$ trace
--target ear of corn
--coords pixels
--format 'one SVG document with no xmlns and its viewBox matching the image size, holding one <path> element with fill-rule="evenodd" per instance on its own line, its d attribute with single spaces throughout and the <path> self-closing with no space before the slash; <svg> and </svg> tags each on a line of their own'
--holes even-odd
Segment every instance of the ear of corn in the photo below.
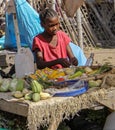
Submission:
<svg viewBox="0 0 115 130">
<path fill-rule="evenodd" d="M 40 99 L 43 100 L 50 98 L 52 96 L 50 94 L 45 92 L 41 92 L 40 95 Z"/>
</svg>

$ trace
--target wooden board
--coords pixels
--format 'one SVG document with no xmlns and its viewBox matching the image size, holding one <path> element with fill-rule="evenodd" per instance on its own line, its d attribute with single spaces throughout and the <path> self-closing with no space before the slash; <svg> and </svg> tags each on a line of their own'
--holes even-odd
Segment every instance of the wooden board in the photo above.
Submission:
<svg viewBox="0 0 115 130">
<path fill-rule="evenodd" d="M 0 99 L 0 110 L 1 110 L 15 114 L 27 117 L 28 111 L 28 105 L 20 102 L 17 102 L 13 101 L 15 102 L 6 101 L 2 99 Z"/>
<path fill-rule="evenodd" d="M 105 94 L 105 97 L 103 99 L 97 100 L 97 102 L 105 106 L 114 111 L 115 111 L 115 89 L 114 87 L 111 91 L 110 90 L 106 96 Z"/>
</svg>

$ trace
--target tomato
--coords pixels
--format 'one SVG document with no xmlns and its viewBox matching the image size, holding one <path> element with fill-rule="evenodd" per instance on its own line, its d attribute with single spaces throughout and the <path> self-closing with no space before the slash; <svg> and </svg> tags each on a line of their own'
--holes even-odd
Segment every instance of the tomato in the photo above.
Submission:
<svg viewBox="0 0 115 130">
<path fill-rule="evenodd" d="M 64 78 L 60 77 L 61 78 L 57 78 L 57 80 L 58 82 L 66 80 Z"/>
</svg>

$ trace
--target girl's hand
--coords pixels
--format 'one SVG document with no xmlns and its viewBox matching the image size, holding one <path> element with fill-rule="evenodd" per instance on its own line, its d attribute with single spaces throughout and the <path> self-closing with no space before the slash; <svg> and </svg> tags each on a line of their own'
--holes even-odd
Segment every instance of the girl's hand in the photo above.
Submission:
<svg viewBox="0 0 115 130">
<path fill-rule="evenodd" d="M 58 64 L 60 64 L 64 67 L 68 67 L 72 64 L 69 62 L 70 61 L 65 58 L 61 58 L 59 59 L 58 60 Z"/>
<path fill-rule="evenodd" d="M 70 59 L 70 63 L 73 65 L 77 66 L 78 65 L 78 61 L 76 57 L 74 57 Z"/>
</svg>

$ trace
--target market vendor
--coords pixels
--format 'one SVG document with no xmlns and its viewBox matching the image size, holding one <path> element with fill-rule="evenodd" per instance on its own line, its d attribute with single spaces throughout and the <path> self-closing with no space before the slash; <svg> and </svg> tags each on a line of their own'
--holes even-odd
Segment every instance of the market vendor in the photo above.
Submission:
<svg viewBox="0 0 115 130">
<path fill-rule="evenodd" d="M 74 55 L 69 44 L 71 41 L 71 40 L 66 33 L 60 30 L 59 31 L 60 24 L 58 14 L 54 10 L 50 8 L 45 8 L 40 14 L 41 25 L 43 26 L 45 31 L 42 33 L 36 36 L 33 41 L 33 48 L 32 48 L 35 54 L 35 58 L 37 66 L 38 69 L 42 69 L 46 67 L 52 68 L 55 69 L 59 68 L 68 67 L 72 65 L 76 66 L 78 65 L 78 61 L 76 57 Z"/>
</svg>

